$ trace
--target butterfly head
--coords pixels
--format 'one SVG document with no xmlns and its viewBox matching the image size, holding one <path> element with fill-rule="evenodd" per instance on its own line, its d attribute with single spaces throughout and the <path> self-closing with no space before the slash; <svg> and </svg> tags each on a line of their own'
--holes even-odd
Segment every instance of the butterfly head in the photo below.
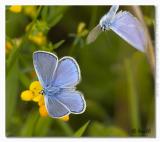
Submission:
<svg viewBox="0 0 160 142">
<path fill-rule="evenodd" d="M 110 24 L 109 23 L 107 24 L 103 24 L 101 25 L 101 29 L 102 31 L 106 31 L 110 29 L 109 28 Z"/>
<path fill-rule="evenodd" d="M 107 16 L 109 15 L 104 15 L 100 20 L 99 24 L 101 28 L 102 31 L 106 31 L 110 29 L 111 22 L 111 18 L 109 17 Z"/>
</svg>

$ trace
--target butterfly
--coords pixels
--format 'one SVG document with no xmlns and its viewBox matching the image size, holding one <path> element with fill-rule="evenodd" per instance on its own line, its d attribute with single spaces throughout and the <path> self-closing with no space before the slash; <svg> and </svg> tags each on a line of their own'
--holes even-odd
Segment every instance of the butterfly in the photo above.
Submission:
<svg viewBox="0 0 160 142">
<path fill-rule="evenodd" d="M 87 37 L 87 43 L 90 43 L 96 40 L 96 39 L 102 31 L 106 31 L 111 29 L 113 31 L 130 44 L 137 49 L 143 52 L 144 52 L 146 41 L 144 29 L 141 24 L 137 19 L 137 18 L 133 16 L 130 12 L 124 11 L 120 11 L 117 13 L 115 12 L 117 12 L 119 8 L 119 6 L 117 5 L 113 5 L 110 9 L 108 13 L 103 16 L 100 20 L 99 24 L 94 28 L 91 30 Z"/>
<path fill-rule="evenodd" d="M 64 57 L 59 60 L 58 61 L 58 57 L 54 54 L 49 52 L 41 51 L 37 51 L 33 53 L 33 64 L 37 75 L 41 85 L 43 86 L 43 92 L 42 92 L 44 95 L 45 105 L 47 109 L 47 111 L 50 117 L 57 118 L 62 117 L 66 115 L 73 114 L 79 114 L 84 112 L 86 108 L 86 103 L 84 98 L 81 92 L 77 91 L 75 87 L 80 81 L 81 79 L 80 69 L 78 65 L 78 64 L 74 58 L 68 56 Z"/>
</svg>

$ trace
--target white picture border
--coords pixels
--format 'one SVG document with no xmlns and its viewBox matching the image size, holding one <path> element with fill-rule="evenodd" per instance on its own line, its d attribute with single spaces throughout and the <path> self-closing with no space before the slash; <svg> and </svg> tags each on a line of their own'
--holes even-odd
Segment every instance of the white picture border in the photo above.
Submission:
<svg viewBox="0 0 160 142">
<path fill-rule="evenodd" d="M 130 142 L 155 141 L 153 142 L 158 141 L 160 140 L 160 1 L 158 0 L 0 0 L 0 89 L 0 141 L 3 142 L 9 142 L 7 141 L 16 142 L 28 141 L 33 142 L 40 142 L 44 141 L 51 142 L 55 141 L 61 142 L 65 142 L 74 141 L 72 142 L 84 140 L 85 142 L 90 141 L 96 142 L 99 141 L 105 142 L 108 141 Z M 5 6 L 10 5 L 115 5 L 113 4 L 126 5 L 155 5 L 156 7 L 156 24 L 155 28 L 156 34 L 155 32 L 156 42 L 156 92 L 156 138 L 130 138 L 90 138 L 53 138 L 7 138 L 5 135 Z"/>
</svg>

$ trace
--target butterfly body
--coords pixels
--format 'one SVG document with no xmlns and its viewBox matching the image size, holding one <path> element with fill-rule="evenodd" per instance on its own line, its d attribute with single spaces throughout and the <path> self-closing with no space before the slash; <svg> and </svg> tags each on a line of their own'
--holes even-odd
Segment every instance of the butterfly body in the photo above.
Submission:
<svg viewBox="0 0 160 142">
<path fill-rule="evenodd" d="M 58 87 L 53 87 L 51 88 L 44 88 L 44 94 L 47 94 L 48 96 L 51 95 L 55 96 L 60 93 L 60 92 L 62 89 Z"/>
<path fill-rule="evenodd" d="M 71 57 L 63 57 L 62 59 L 58 60 L 57 56 L 55 54 L 43 51 L 38 51 L 33 53 L 33 62 L 36 73 L 40 82 L 43 87 L 43 91 L 42 91 L 44 95 L 45 105 L 47 109 L 48 113 L 51 117 L 56 118 L 62 117 L 66 115 L 68 115 L 72 113 L 75 114 L 79 114 L 84 112 L 86 108 L 86 103 L 82 93 L 76 90 L 75 87 L 80 81 L 81 77 L 80 74 L 80 70 L 78 65 L 76 61 Z"/>
</svg>

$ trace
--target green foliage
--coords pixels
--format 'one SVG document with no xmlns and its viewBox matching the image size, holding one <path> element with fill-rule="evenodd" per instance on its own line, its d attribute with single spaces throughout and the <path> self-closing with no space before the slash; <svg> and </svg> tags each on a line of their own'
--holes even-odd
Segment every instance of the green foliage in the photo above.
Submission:
<svg viewBox="0 0 160 142">
<path fill-rule="evenodd" d="M 96 136 L 107 137 L 105 136 L 113 137 L 117 136 L 118 137 L 123 137 L 127 136 L 127 133 L 123 130 L 120 128 L 115 127 L 117 126 L 110 126 L 106 127 L 101 124 L 102 123 L 95 122 L 93 123 L 92 124 L 89 129 L 89 135 L 91 136 L 98 137 Z"/>
<path fill-rule="evenodd" d="M 6 113 L 7 111 L 6 116 L 6 125 L 7 129 L 11 127 L 10 126 L 12 119 L 10 119 L 14 114 L 14 112 L 16 108 L 17 99 L 19 98 L 17 98 L 18 90 L 19 89 L 18 86 L 19 86 L 18 83 L 18 71 L 19 73 L 18 61 L 16 61 L 14 65 L 13 64 L 12 68 L 10 72 L 12 72 L 7 76 L 6 81 L 7 86 L 6 89 Z"/>
<path fill-rule="evenodd" d="M 63 17 L 63 13 L 64 13 L 67 7 L 59 6 L 44 6 L 41 13 L 42 19 L 42 20 L 47 22 L 48 26 L 51 27 L 55 26 L 61 19 Z"/>
<path fill-rule="evenodd" d="M 138 136 L 155 136 L 155 93 L 154 89 L 155 85 L 153 76 L 145 54 L 138 51 L 110 30 L 101 34 L 94 43 L 87 45 L 86 42 L 86 36 L 78 35 L 77 29 L 80 22 L 84 22 L 86 25 L 85 29 L 90 30 L 97 25 L 100 18 L 106 12 L 109 7 L 103 6 L 36 6 L 36 12 L 34 17 L 32 18 L 27 15 L 23 11 L 19 13 L 13 13 L 6 8 L 6 42 L 10 42 L 13 47 L 6 52 L 6 136 L 35 137 L 41 137 L 45 136 L 50 137 L 58 137 L 62 136 L 73 137 L 73 136 L 80 137 L 86 136 L 101 137 L 115 137 Z M 70 55 L 76 59 L 80 67 L 82 80 L 76 88 L 83 93 L 87 103 L 86 111 L 82 114 L 78 115 L 70 115 L 70 120 L 66 122 L 48 117 L 40 117 L 37 104 L 30 102 L 23 102 L 20 97 L 21 92 L 28 89 L 31 82 L 38 79 L 37 78 L 34 71 L 32 57 L 33 52 L 39 50 L 43 50 L 56 53 L 59 58 Z M 155 42 L 154 35 L 155 11 L 153 6 L 143 6 L 141 8 L 151 36 L 152 41 Z M 140 133 L 134 134 L 130 131 L 134 128 L 139 129 L 151 128 L 151 134 L 142 134 Z M 129 7 L 130 6 L 126 6 L 121 9 Z"/>
</svg>

